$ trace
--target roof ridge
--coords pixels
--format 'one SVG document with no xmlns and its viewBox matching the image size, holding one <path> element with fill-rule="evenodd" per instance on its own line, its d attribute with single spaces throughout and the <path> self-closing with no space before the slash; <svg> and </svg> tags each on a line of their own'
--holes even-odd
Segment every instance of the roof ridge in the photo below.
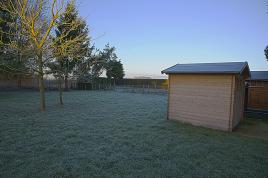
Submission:
<svg viewBox="0 0 268 178">
<path fill-rule="evenodd" d="M 252 72 L 268 72 L 268 70 L 252 70 L 254 71 L 249 71 Z"/>
<path fill-rule="evenodd" d="M 219 64 L 234 63 L 247 63 L 247 61 L 243 61 L 245 62 L 207 62 L 193 63 L 178 63 L 170 67 L 172 67 L 178 65 L 182 65 L 187 64 L 191 65 L 196 64 Z"/>
<path fill-rule="evenodd" d="M 181 64 L 179 63 L 172 66 L 160 72 L 163 73 L 167 73 L 165 74 L 172 73 L 241 73 L 246 69 L 250 70 L 249 69 L 249 67 L 247 61 L 243 61 L 245 62 L 234 62 L 208 63 L 193 63 Z"/>
</svg>

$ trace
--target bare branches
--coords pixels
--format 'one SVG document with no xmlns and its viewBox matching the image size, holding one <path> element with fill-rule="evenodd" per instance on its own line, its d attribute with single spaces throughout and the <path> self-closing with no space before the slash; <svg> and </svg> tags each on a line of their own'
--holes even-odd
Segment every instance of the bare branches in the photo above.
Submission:
<svg viewBox="0 0 268 178">
<path fill-rule="evenodd" d="M 52 30 L 54 30 L 56 23 L 60 16 L 63 12 L 63 9 L 66 3 L 66 0 L 0 0 L 0 10 L 9 14 L 13 18 L 12 20 L 8 20 L 0 16 L 0 22 L 5 24 L 11 28 L 4 29 L 6 30 L 0 28 L 0 44 L 3 48 L 2 49 L 5 54 L 14 54 L 18 53 L 23 59 L 27 61 L 31 58 L 30 70 L 37 72 L 39 74 L 43 74 L 44 64 L 52 58 L 51 52 L 53 48 L 53 44 L 51 38 L 50 38 Z M 2 61 L 1 66 L 5 64 L 8 69 L 12 66 L 7 66 L 8 64 Z M 41 59 L 37 56 L 42 53 Z M 8 40 L 3 39 L 4 35 Z M 40 63 L 36 62 L 37 60 L 41 60 Z M 42 65 L 41 68 L 37 67 L 38 65 Z"/>
<path fill-rule="evenodd" d="M 23 35 L 28 36 L 34 43 L 34 47 L 39 50 L 42 49 L 52 30 L 55 26 L 57 20 L 62 12 L 64 5 L 64 0 L 53 0 L 50 6 L 50 15 L 48 12 L 44 12 L 45 10 L 45 4 L 49 4 L 51 2 L 48 0 L 17 0 L 15 4 L 12 0 L 5 0 L 0 2 L 0 8 L 7 12 L 12 16 L 17 17 L 16 26 L 18 22 L 21 24 Z M 11 36 L 16 34 L 13 32 L 9 32 L 10 37 Z M 58 8 L 57 4 L 61 4 Z"/>
</svg>

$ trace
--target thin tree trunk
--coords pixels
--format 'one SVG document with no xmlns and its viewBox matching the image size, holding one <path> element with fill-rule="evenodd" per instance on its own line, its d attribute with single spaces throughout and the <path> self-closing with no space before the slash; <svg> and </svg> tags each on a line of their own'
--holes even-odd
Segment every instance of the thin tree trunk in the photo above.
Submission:
<svg viewBox="0 0 268 178">
<path fill-rule="evenodd" d="M 18 88 L 21 89 L 21 84 L 22 86 L 21 82 L 22 84 L 22 75 L 24 75 L 20 73 L 19 75 L 18 73 Z M 18 50 L 18 55 L 19 63 L 22 64 L 22 56 Z"/>
<path fill-rule="evenodd" d="M 43 76 L 44 76 L 43 69 L 42 53 L 43 52 L 39 52 L 38 55 L 38 69 L 39 75 L 38 73 L 39 85 L 40 101 L 40 111 L 43 112 L 45 111 L 45 88 Z"/>
<path fill-rule="evenodd" d="M 63 101 L 62 92 L 62 78 L 59 78 L 59 96 L 60 104 L 63 105 Z"/>
<path fill-rule="evenodd" d="M 18 83 L 18 88 L 21 89 L 22 82 L 21 75 L 20 73 L 18 76 L 18 81 L 17 85 Z"/>
<path fill-rule="evenodd" d="M 64 77 L 65 89 L 65 91 L 68 91 L 69 87 L 68 89 L 68 75 L 67 73 Z"/>
</svg>

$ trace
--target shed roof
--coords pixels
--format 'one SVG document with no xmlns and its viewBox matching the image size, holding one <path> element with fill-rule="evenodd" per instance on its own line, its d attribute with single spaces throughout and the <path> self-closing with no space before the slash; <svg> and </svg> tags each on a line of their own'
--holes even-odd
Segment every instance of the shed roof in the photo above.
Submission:
<svg viewBox="0 0 268 178">
<path fill-rule="evenodd" d="M 267 80 L 268 82 L 268 71 L 251 71 L 251 76 L 250 80 Z"/>
<path fill-rule="evenodd" d="M 248 63 L 246 62 L 225 62 L 223 63 L 202 63 L 182 64 L 177 64 L 173 66 L 162 71 L 162 73 L 169 74 L 180 74 L 189 73 L 187 74 L 195 73 L 199 74 L 200 73 L 215 73 L 223 74 L 221 73 L 236 74 L 240 74 L 246 69 L 249 71 Z"/>
</svg>

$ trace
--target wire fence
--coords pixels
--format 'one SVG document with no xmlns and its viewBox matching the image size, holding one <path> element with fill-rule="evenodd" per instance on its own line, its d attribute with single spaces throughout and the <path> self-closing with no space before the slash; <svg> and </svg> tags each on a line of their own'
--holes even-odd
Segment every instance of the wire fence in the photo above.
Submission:
<svg viewBox="0 0 268 178">
<path fill-rule="evenodd" d="M 126 79 L 116 80 L 104 78 L 98 78 L 87 82 L 78 82 L 75 80 L 68 80 L 67 85 L 69 86 L 66 88 L 73 90 L 113 90 L 119 92 L 144 93 L 143 94 L 149 93 L 156 94 L 167 94 L 167 81 L 163 79 Z M 38 90 L 39 84 L 38 78 L 33 77 L 31 78 L 9 79 L 0 79 L 0 90 L 12 90 L 27 89 Z M 54 90 L 58 90 L 59 85 L 59 81 L 54 79 L 44 79 L 45 87 L 46 91 Z M 62 82 L 62 85 L 65 89 L 65 82 Z"/>
<path fill-rule="evenodd" d="M 163 79 L 122 79 L 116 80 L 104 78 L 97 78 L 99 79 L 95 79 L 90 82 L 81 82 L 77 84 L 77 88 L 81 90 L 114 90 L 118 92 L 123 92 L 140 93 L 147 94 L 145 93 L 156 94 L 167 94 L 167 88 L 168 88 L 167 84 L 167 80 Z"/>
<path fill-rule="evenodd" d="M 38 78 L 37 78 L 31 77 L 33 78 L 29 78 L 11 79 L 0 79 L 0 90 L 12 90 L 27 89 L 38 90 L 39 88 L 39 82 Z M 57 90 L 59 85 L 59 81 L 54 79 L 44 79 L 45 87 L 46 90 Z M 73 80 L 68 80 L 67 84 L 69 89 L 77 89 L 77 81 Z"/>
<path fill-rule="evenodd" d="M 166 95 L 167 93 L 167 89 L 163 88 L 158 88 L 147 86 L 141 87 L 133 85 L 132 86 L 128 85 L 129 86 L 125 85 L 125 86 L 120 85 L 115 87 L 115 91 L 122 92 L 134 93 L 151 94 L 155 94 Z"/>
</svg>

